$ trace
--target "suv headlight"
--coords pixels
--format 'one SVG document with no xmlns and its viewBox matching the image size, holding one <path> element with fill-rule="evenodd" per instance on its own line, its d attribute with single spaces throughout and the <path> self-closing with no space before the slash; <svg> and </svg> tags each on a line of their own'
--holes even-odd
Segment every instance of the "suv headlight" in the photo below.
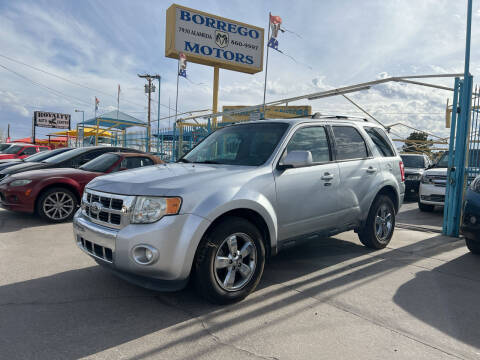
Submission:
<svg viewBox="0 0 480 360">
<path fill-rule="evenodd" d="M 18 179 L 20 180 L 15 180 L 9 183 L 8 185 L 12 187 L 19 186 L 23 186 L 28 184 L 32 182 L 32 180 L 28 179 Z"/>
<path fill-rule="evenodd" d="M 421 183 L 425 184 L 429 184 L 431 183 L 431 179 L 428 176 L 424 175 L 421 178 Z"/>
<path fill-rule="evenodd" d="M 473 190 L 475 192 L 480 193 L 480 177 L 477 177 L 471 184 L 471 190 Z"/>
<path fill-rule="evenodd" d="M 138 196 L 136 200 L 131 219 L 131 223 L 152 223 L 158 221 L 164 216 L 178 214 L 181 206 L 181 197 L 162 197 L 142 196 Z"/>
</svg>

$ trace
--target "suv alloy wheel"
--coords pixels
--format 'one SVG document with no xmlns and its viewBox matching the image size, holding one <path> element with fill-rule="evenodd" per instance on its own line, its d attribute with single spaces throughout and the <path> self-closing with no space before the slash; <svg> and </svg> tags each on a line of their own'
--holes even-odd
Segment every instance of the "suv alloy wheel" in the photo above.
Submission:
<svg viewBox="0 0 480 360">
<path fill-rule="evenodd" d="M 197 253 L 195 265 L 195 281 L 198 292 L 211 301 L 221 304 L 227 304 L 242 300 L 252 292 L 258 284 L 262 275 L 265 262 L 265 249 L 261 234 L 257 227 L 245 219 L 237 217 L 228 217 L 223 220 L 208 233 L 200 244 Z"/>
<path fill-rule="evenodd" d="M 395 209 L 392 201 L 388 196 L 380 195 L 376 199 L 372 205 L 364 228 L 359 231 L 358 234 L 360 241 L 366 246 L 373 249 L 383 249 L 388 245 L 393 235 L 395 224 Z"/>
</svg>

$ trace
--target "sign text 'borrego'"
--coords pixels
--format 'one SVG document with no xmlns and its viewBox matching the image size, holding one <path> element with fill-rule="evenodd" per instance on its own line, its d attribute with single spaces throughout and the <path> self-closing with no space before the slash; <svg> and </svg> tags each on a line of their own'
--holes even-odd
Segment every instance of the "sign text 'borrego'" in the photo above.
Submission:
<svg viewBox="0 0 480 360">
<path fill-rule="evenodd" d="M 263 51 L 264 29 L 181 6 L 173 4 L 167 11 L 166 42 L 165 56 L 177 59 L 180 52 L 186 53 L 188 61 L 253 74 L 263 70 Z"/>
</svg>

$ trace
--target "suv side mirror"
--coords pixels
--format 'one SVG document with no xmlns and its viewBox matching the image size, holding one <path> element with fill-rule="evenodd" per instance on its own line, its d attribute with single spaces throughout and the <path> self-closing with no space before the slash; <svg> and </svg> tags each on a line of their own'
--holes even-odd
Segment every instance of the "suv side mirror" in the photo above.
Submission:
<svg viewBox="0 0 480 360">
<path fill-rule="evenodd" d="M 296 168 L 308 166 L 313 163 L 311 151 L 298 150 L 294 150 L 287 153 L 287 155 L 279 165 L 279 168 L 283 169 L 292 168 Z"/>
</svg>

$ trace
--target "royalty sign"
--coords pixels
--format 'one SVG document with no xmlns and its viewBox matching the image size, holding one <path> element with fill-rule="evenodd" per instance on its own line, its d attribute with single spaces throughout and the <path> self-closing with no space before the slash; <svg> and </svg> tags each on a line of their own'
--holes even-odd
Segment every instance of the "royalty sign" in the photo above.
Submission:
<svg viewBox="0 0 480 360">
<path fill-rule="evenodd" d="M 51 112 L 35 111 L 34 114 L 34 126 L 51 128 L 64 129 L 70 129 L 70 125 L 71 115 L 67 114 L 55 113 Z"/>
<path fill-rule="evenodd" d="M 174 4 L 169 7 L 167 14 L 165 56 L 177 59 L 181 51 L 187 55 L 188 61 L 201 64 L 252 74 L 263 70 L 263 51 L 264 29 L 202 12 Z"/>
</svg>

